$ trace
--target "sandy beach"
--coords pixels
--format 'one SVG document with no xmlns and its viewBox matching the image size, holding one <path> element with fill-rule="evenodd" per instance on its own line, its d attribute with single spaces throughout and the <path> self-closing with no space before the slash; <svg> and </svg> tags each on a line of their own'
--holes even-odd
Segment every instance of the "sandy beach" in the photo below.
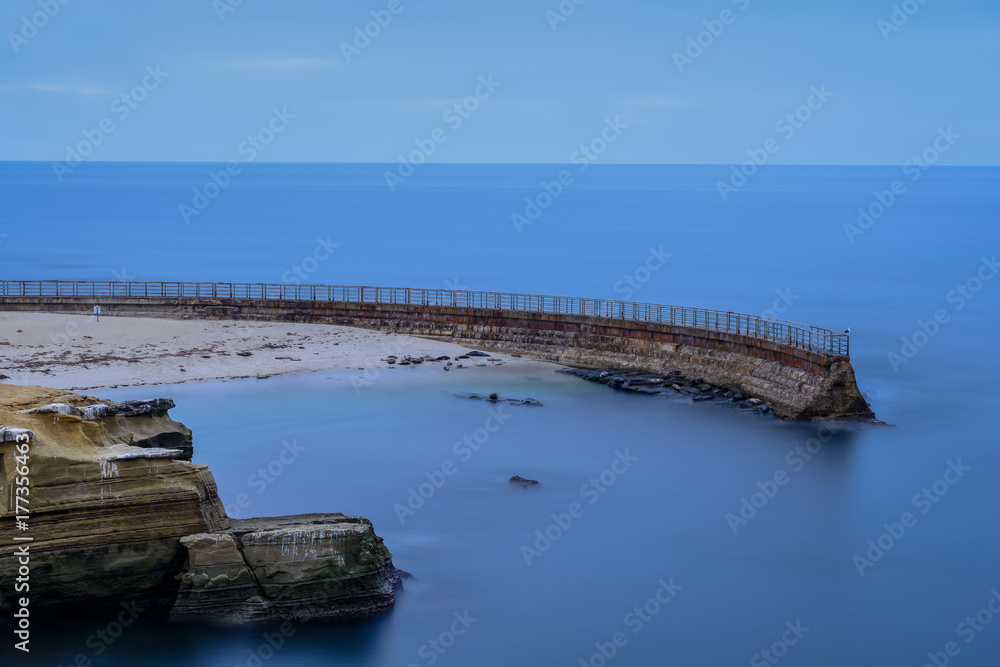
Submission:
<svg viewBox="0 0 1000 667">
<path fill-rule="evenodd" d="M 462 360 L 455 359 L 474 348 L 404 335 L 390 334 L 333 325 L 211 320 L 188 320 L 101 316 L 99 323 L 93 315 L 62 315 L 43 313 L 0 312 L 0 380 L 7 383 L 45 386 L 74 390 L 258 377 L 313 371 L 379 368 L 407 369 L 384 361 L 392 355 L 400 359 L 451 356 L 451 372 L 475 368 L 523 365 L 527 368 L 551 364 L 499 354 Z M 444 369 L 448 362 L 425 362 Z"/>
</svg>

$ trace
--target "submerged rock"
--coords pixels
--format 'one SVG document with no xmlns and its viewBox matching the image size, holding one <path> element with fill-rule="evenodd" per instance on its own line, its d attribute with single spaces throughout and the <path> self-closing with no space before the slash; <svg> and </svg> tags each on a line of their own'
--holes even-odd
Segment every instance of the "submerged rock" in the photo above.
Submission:
<svg viewBox="0 0 1000 667">
<path fill-rule="evenodd" d="M 509 484 L 522 488 L 528 488 L 538 486 L 541 484 L 536 480 L 533 480 L 522 477 L 518 475 L 513 475 L 509 480 Z"/>
<path fill-rule="evenodd" d="M 501 398 L 497 393 L 493 393 L 488 396 L 483 396 L 476 394 L 456 394 L 457 397 L 478 400 L 483 400 L 491 402 L 495 402 L 504 403 L 512 405 L 523 405 L 539 407 L 544 406 L 541 402 L 532 398 L 519 399 L 509 398 Z"/>
<path fill-rule="evenodd" d="M 620 371 L 577 369 L 567 369 L 562 372 L 605 385 L 617 390 L 643 394 L 659 394 L 684 397 L 696 402 L 710 401 L 718 398 L 717 403 L 748 412 L 759 413 L 771 413 L 771 409 L 763 404 L 762 400 L 749 397 L 732 389 L 714 386 L 700 378 L 686 379 L 680 371 L 671 370 L 660 375 L 639 371 Z"/>
</svg>

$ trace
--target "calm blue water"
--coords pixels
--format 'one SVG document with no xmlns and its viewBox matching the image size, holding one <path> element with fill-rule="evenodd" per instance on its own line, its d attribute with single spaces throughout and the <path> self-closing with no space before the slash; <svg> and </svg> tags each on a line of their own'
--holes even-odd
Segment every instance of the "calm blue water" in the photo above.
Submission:
<svg viewBox="0 0 1000 667">
<path fill-rule="evenodd" d="M 992 666 L 1000 662 L 1000 619 L 984 609 L 1000 583 L 1000 476 L 995 417 L 1000 283 L 982 263 L 1000 250 L 1000 169 L 935 168 L 913 183 L 898 168 L 766 167 L 726 203 L 715 192 L 725 167 L 592 167 L 519 235 L 509 218 L 562 169 L 549 166 L 442 166 L 422 168 L 397 192 L 387 190 L 380 165 L 252 165 L 187 225 L 177 210 L 218 166 L 84 164 L 59 185 L 46 164 L 0 163 L 4 278 L 283 281 L 295 265 L 309 266 L 308 282 L 428 286 L 623 298 L 626 274 L 638 281 L 632 299 L 761 313 L 778 305 L 786 319 L 853 331 L 851 359 L 878 416 L 896 427 L 837 434 L 808 462 L 793 452 L 817 436 L 817 427 L 737 414 L 717 407 L 619 393 L 544 369 L 527 375 L 502 369 L 441 377 L 424 368 L 382 377 L 357 394 L 348 372 L 96 392 L 112 398 L 171 395 L 179 406 L 171 413 L 196 431 L 196 461 L 211 464 L 227 506 L 243 491 L 253 499 L 243 516 L 336 510 L 370 517 L 402 568 L 415 574 L 392 613 L 360 624 L 300 626 L 265 665 L 599 665 L 620 631 L 611 666 L 773 664 L 758 653 L 766 649 L 783 665 L 923 665 L 953 641 L 953 665 Z M 86 644 L 98 621 L 66 623 L 38 633 L 37 664 L 70 664 L 79 653 L 98 665 L 251 665 L 263 631 L 190 629 L 143 619 L 99 656 Z M 485 424 L 486 405 L 453 397 L 462 390 L 538 398 L 545 407 L 509 407 L 507 422 L 465 461 L 452 445 Z M 906 180 L 907 193 L 852 244 L 842 229 L 896 179 Z M 403 523 L 393 506 L 449 459 L 459 470 Z M 259 494 L 248 478 L 293 438 L 307 449 Z M 787 482 L 734 534 L 727 517 L 777 474 Z M 574 503 L 583 511 L 529 566 L 522 550 Z M 895 371 L 888 358 L 940 310 L 945 322 Z M 627 450 L 636 460 L 602 492 L 581 488 Z M 477 620 L 442 653 L 429 646 L 465 611 Z M 668 604 L 650 603 L 643 618 L 631 611 L 654 597 L 663 579 L 681 587 Z M 890 548 L 860 574 L 857 561 L 880 536 Z M 541 490 L 516 493 L 504 481 L 513 473 L 541 480 Z M 635 273 L 659 247 L 671 257 L 652 274 Z M 319 239 L 339 245 L 325 262 L 310 263 Z M 914 516 L 897 539 L 882 534 L 907 511 Z M 797 622 L 809 631 L 785 634 Z"/>
</svg>

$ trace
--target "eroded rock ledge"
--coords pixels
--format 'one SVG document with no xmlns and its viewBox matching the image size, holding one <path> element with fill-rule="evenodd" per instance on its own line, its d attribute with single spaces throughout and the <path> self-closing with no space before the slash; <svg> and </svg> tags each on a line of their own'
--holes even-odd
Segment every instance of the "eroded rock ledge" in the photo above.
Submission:
<svg viewBox="0 0 1000 667">
<path fill-rule="evenodd" d="M 190 463 L 193 450 L 191 431 L 169 417 L 170 399 L 118 403 L 46 388 L 0 385 L 0 532 L 10 535 L 16 532 L 14 510 L 14 439 L 19 435 L 30 435 L 30 530 L 31 570 L 32 607 L 70 609 L 113 608 L 128 600 L 149 608 L 171 611 L 171 618 L 246 621 L 360 616 L 391 607 L 400 580 L 390 554 L 367 519 L 336 514 L 319 514 L 234 521 L 227 517 L 208 466 Z M 0 545 L 0 588 L 13 591 L 13 582 L 7 580 L 17 569 L 15 546 Z"/>
<path fill-rule="evenodd" d="M 324 617 L 357 617 L 384 610 L 393 604 L 394 591 L 401 581 L 391 563 L 391 555 L 367 519 L 336 514 L 314 514 L 231 521 L 232 530 L 186 536 L 180 540 L 188 557 L 177 600 L 171 612 L 173 618 L 188 619 L 219 618 L 237 622 Z"/>
</svg>

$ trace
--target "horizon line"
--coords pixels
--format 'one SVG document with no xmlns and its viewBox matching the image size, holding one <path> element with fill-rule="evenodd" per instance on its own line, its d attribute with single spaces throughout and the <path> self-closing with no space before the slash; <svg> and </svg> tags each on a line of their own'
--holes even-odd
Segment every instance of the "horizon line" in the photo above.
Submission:
<svg viewBox="0 0 1000 667">
<path fill-rule="evenodd" d="M 327 161 L 313 160 L 305 161 L 287 160 L 150 160 L 83 160 L 81 164 L 192 164 L 223 165 L 233 162 L 243 165 L 261 164 L 314 165 L 381 165 L 396 166 L 399 162 L 371 161 Z M 591 167 L 641 166 L 686 167 L 734 167 L 742 163 L 684 162 L 609 162 L 605 163 L 592 163 Z M 548 166 L 558 167 L 573 166 L 568 162 L 438 162 L 424 163 L 419 167 L 436 166 Z M 758 168 L 775 167 L 900 167 L 900 163 L 770 163 L 758 166 Z M 1000 163 L 996 164 L 980 164 L 932 165 L 936 168 L 1000 168 Z M 14 163 L 49 164 L 61 162 L 60 160 L 36 159 L 28 160 L 0 159 L 0 164 Z"/>
</svg>

